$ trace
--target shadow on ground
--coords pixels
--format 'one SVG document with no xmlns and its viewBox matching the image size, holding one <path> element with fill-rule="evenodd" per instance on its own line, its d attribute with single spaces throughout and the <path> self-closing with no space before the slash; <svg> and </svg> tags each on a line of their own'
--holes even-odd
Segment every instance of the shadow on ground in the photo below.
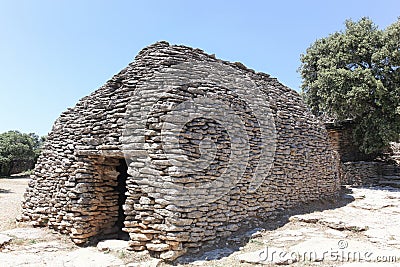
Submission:
<svg viewBox="0 0 400 267">
<path fill-rule="evenodd" d="M 10 176 L 0 176 L 0 180 L 4 179 L 5 180 L 10 180 L 21 179 L 25 179 L 30 178 L 30 175 L 14 175 Z"/>
<path fill-rule="evenodd" d="M 12 193 L 12 191 L 8 189 L 4 189 L 0 188 L 0 194 L 8 193 Z"/>
<path fill-rule="evenodd" d="M 355 200 L 351 195 L 352 191 L 353 190 L 343 187 L 337 199 L 315 201 L 301 206 L 288 209 L 283 209 L 276 212 L 266 218 L 252 218 L 242 223 L 241 228 L 230 236 L 222 239 L 217 243 L 210 245 L 203 246 L 199 251 L 188 250 L 186 254 L 169 264 L 175 265 L 191 263 L 197 261 L 201 261 L 218 260 L 228 256 L 237 251 L 238 251 L 250 241 L 258 231 L 270 231 L 278 229 L 288 223 L 291 216 L 305 214 L 332 209 L 336 209 L 347 205 Z"/>
</svg>

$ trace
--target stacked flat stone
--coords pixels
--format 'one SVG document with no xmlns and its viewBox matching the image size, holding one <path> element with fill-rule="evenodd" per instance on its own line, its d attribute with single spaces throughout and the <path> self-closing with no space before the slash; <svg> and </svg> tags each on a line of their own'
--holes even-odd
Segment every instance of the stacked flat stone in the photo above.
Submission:
<svg viewBox="0 0 400 267">
<path fill-rule="evenodd" d="M 164 259 L 174 259 L 189 250 L 194 251 L 201 246 L 213 243 L 239 229 L 241 223 L 253 217 L 267 218 L 272 212 L 296 206 L 319 199 L 336 197 L 340 186 L 337 158 L 329 145 L 327 133 L 322 123 L 310 114 L 298 93 L 286 87 L 266 74 L 254 72 L 241 64 L 222 61 L 197 49 L 159 42 L 142 50 L 132 63 L 95 92 L 79 101 L 76 106 L 63 113 L 55 123 L 37 163 L 24 200 L 21 221 L 26 221 L 38 226 L 47 226 L 70 236 L 76 244 L 85 244 L 113 232 L 118 218 L 117 168 L 124 157 L 128 163 L 127 198 L 123 206 L 125 218 L 123 231 L 129 233 L 131 248 L 135 250 L 147 250 Z M 216 103 L 225 103 L 232 111 L 232 115 L 240 117 L 247 140 L 243 141 L 243 152 L 249 155 L 247 163 L 231 166 L 232 150 L 241 148 L 242 140 L 234 143 L 231 134 L 239 131 L 234 126 L 228 127 L 214 119 L 199 117 L 189 121 L 182 128 L 177 139 L 181 155 L 175 155 L 174 162 L 168 155 L 174 153 L 174 147 L 167 153 L 162 133 L 167 121 L 171 121 L 170 113 L 180 104 L 204 96 Z M 269 166 L 257 169 L 263 149 L 267 145 L 262 142 L 260 119 L 253 111 L 255 107 L 243 101 L 234 89 L 236 79 L 248 80 L 260 90 L 268 103 L 274 125 L 273 131 L 275 150 Z M 192 173 L 183 173 L 177 162 L 182 158 L 195 161 L 202 158 L 202 149 L 214 149 L 213 158 L 204 160 L 210 164 Z M 187 196 L 179 190 L 175 193 L 167 186 L 178 185 L 182 188 L 194 188 L 207 182 L 219 184 L 208 191 L 196 190 L 197 197 Z M 218 179 L 230 168 L 234 172 L 244 168 L 239 181 L 228 185 Z M 138 126 L 136 116 L 146 104 L 155 102 L 142 125 Z M 192 78 L 174 86 L 165 85 L 161 74 L 174 77 L 179 81 L 185 77 Z M 266 176 L 255 190 L 250 190 L 250 185 L 257 170 Z M 218 107 L 211 106 L 205 110 L 211 114 L 218 114 Z M 248 96 L 261 106 L 258 95 L 253 96 Z M 188 61 L 195 67 L 188 68 Z"/>
<path fill-rule="evenodd" d="M 376 155 L 368 155 L 362 152 L 358 147 L 354 140 L 354 132 L 355 124 L 351 121 L 343 121 L 345 122 L 334 124 L 336 123 L 329 122 L 325 123 L 326 128 L 328 132 L 329 139 L 333 149 L 339 153 L 340 159 L 343 162 L 369 161 L 373 160 Z"/>
<path fill-rule="evenodd" d="M 343 174 L 342 180 L 342 184 L 356 186 L 370 186 L 378 184 L 381 177 L 382 167 L 383 164 L 379 162 L 372 162 L 359 161 L 355 162 L 346 162 L 342 164 Z"/>
</svg>

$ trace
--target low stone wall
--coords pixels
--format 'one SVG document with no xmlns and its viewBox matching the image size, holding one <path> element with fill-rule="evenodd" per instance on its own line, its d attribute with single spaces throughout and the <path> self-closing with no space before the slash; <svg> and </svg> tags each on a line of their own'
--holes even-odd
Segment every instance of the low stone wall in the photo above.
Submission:
<svg viewBox="0 0 400 267">
<path fill-rule="evenodd" d="M 15 160 L 10 163 L 11 164 L 3 165 L 0 164 L 0 174 L 6 175 L 11 174 L 17 174 L 30 170 L 34 168 L 34 160 Z"/>
<path fill-rule="evenodd" d="M 18 160 L 12 162 L 11 174 L 16 174 L 27 171 L 33 169 L 34 165 L 34 161 L 32 160 Z"/>
<path fill-rule="evenodd" d="M 372 162 L 361 161 L 357 162 L 346 162 L 342 164 L 342 184 L 346 185 L 359 186 L 370 185 L 374 185 L 378 184 L 381 177 L 381 173 L 382 163 L 376 162 Z"/>
</svg>

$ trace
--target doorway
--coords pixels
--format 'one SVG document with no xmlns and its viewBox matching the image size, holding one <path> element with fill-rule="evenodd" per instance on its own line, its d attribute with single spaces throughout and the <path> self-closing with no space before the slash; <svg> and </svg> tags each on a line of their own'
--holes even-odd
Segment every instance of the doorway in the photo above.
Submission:
<svg viewBox="0 0 400 267">
<path fill-rule="evenodd" d="M 126 163 L 125 159 L 119 159 L 119 164 L 116 168 L 119 174 L 117 178 L 117 185 L 115 188 L 115 190 L 118 195 L 118 218 L 115 224 L 115 226 L 117 229 L 117 239 L 125 240 L 129 240 L 129 235 L 128 233 L 123 231 L 122 229 L 124 228 L 124 223 L 126 216 L 124 212 L 123 206 L 125 203 L 127 197 L 125 193 L 127 192 L 127 179 L 129 176 L 127 172 L 128 171 L 128 167 Z"/>
</svg>

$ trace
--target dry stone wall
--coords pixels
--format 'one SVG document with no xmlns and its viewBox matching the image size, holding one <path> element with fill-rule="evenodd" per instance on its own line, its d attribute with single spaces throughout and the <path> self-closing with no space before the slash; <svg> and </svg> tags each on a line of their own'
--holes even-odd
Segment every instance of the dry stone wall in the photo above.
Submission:
<svg viewBox="0 0 400 267">
<path fill-rule="evenodd" d="M 373 154 L 368 155 L 360 151 L 355 142 L 354 141 L 353 134 L 354 124 L 350 121 L 345 121 L 337 124 L 329 122 L 330 123 L 325 123 L 328 133 L 330 142 L 335 151 L 339 153 L 340 158 L 342 162 L 372 161 L 377 155 Z"/>
<path fill-rule="evenodd" d="M 378 162 L 369 162 L 359 161 L 357 162 L 346 162 L 342 164 L 343 171 L 343 175 L 342 184 L 356 186 L 370 186 L 378 184 L 381 176 L 382 163 Z"/>
<path fill-rule="evenodd" d="M 345 121 L 340 123 L 326 122 L 325 125 L 327 129 L 330 143 L 333 149 L 337 154 L 340 161 L 338 165 L 340 180 L 342 185 L 361 186 L 367 186 L 376 185 L 380 179 L 381 164 L 377 162 L 371 161 L 377 155 L 367 155 L 361 152 L 356 145 L 353 138 L 353 132 L 354 124 L 350 121 Z"/>
<path fill-rule="evenodd" d="M 354 123 L 351 121 L 343 121 L 345 122 L 338 123 L 326 122 L 325 125 L 327 129 L 330 144 L 340 160 L 338 167 L 340 180 L 342 185 L 361 186 L 385 185 L 398 187 L 398 171 L 397 171 L 400 159 L 399 144 L 397 143 L 390 143 L 389 147 L 384 151 L 382 155 L 376 154 L 367 155 L 361 152 L 355 144 L 353 138 Z"/>
<path fill-rule="evenodd" d="M 11 167 L 10 174 L 16 174 L 24 172 L 30 170 L 34 167 L 34 160 L 15 160 L 11 163 Z M 1 165 L 0 168 L 1 170 Z"/>
<path fill-rule="evenodd" d="M 121 237 L 121 231 L 129 234 L 131 248 L 135 250 L 147 250 L 164 259 L 174 259 L 189 249 L 193 251 L 205 244 L 211 244 L 237 230 L 242 222 L 252 217 L 268 218 L 273 212 L 323 198 L 334 198 L 339 190 L 338 160 L 330 146 L 325 128 L 307 109 L 299 95 L 266 74 L 254 72 L 241 64 L 222 61 L 197 49 L 160 42 L 142 50 L 132 63 L 95 92 L 79 101 L 76 106 L 63 113 L 55 123 L 36 166 L 23 203 L 23 214 L 20 220 L 39 226 L 47 226 L 68 235 L 79 245 L 103 238 Z"/>
</svg>

